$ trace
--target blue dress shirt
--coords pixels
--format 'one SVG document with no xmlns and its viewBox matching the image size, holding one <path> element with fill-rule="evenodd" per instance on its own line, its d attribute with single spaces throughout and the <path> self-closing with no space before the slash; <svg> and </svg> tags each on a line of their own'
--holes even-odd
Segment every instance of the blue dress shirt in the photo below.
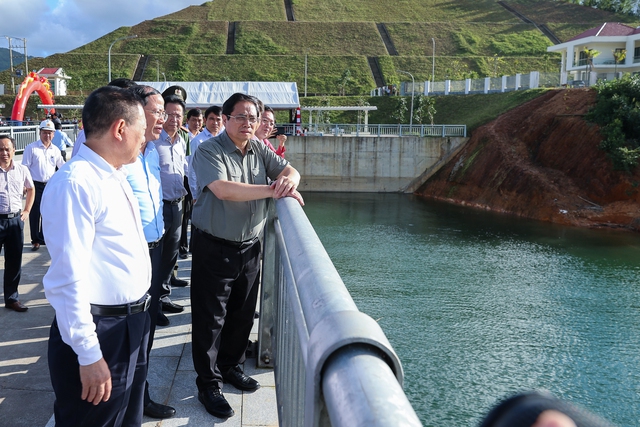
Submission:
<svg viewBox="0 0 640 427">
<path fill-rule="evenodd" d="M 163 236 L 164 232 L 162 193 L 160 175 L 159 157 L 155 145 L 149 141 L 146 145 L 144 153 L 140 153 L 134 163 L 125 165 L 127 173 L 127 179 L 139 204 L 142 224 L 145 237 L 148 243 L 158 241 Z"/>
</svg>

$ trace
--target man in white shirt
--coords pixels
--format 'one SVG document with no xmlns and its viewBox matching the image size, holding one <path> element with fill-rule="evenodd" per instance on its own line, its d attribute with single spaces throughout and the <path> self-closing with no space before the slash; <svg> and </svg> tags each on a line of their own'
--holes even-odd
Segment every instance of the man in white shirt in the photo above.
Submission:
<svg viewBox="0 0 640 427">
<path fill-rule="evenodd" d="M 56 426 L 138 426 L 142 424 L 144 384 L 146 379 L 146 369 L 135 369 L 145 365 L 150 319 L 147 311 L 149 302 L 147 293 L 151 279 L 151 268 L 147 244 L 142 226 L 139 206 L 121 166 L 135 162 L 145 138 L 146 122 L 141 98 L 131 91 L 111 86 L 96 89 L 87 99 L 83 111 L 86 141 L 75 156 L 54 175 L 48 184 L 42 198 L 43 228 L 49 239 L 51 265 L 43 280 L 45 295 L 56 312 L 50 333 L 48 356 L 51 381 L 55 394 L 54 413 Z"/>
<path fill-rule="evenodd" d="M 0 135 L 0 247 L 4 248 L 5 265 L 4 270 L 4 293 L 5 307 L 18 312 L 25 312 L 28 308 L 18 300 L 18 287 L 21 276 L 21 269 L 24 238 L 24 223 L 32 206 L 35 192 L 29 170 L 23 165 L 14 162 L 15 148 L 15 141 L 7 135 Z M 24 209 L 22 209 L 23 195 L 26 191 L 26 200 Z"/>
<path fill-rule="evenodd" d="M 191 165 L 191 159 L 197 148 L 202 142 L 220 134 L 224 129 L 222 114 L 222 110 L 220 106 L 210 106 L 205 112 L 205 127 L 195 138 L 190 141 L 190 155 L 187 159 L 189 166 Z M 188 180 L 194 203 L 199 194 L 198 187 L 194 170 L 189 167 L 188 170 Z"/>
<path fill-rule="evenodd" d="M 52 120 L 43 120 L 40 125 L 40 139 L 26 146 L 23 153 L 22 164 L 26 166 L 29 170 L 35 186 L 35 198 L 29 217 L 32 251 L 38 250 L 40 246 L 45 244 L 45 240 L 41 224 L 41 217 L 40 208 L 42 196 L 45 186 L 56 170 L 64 164 L 61 152 L 56 146 L 52 144 L 52 139 L 55 132 L 55 128 Z"/>
</svg>

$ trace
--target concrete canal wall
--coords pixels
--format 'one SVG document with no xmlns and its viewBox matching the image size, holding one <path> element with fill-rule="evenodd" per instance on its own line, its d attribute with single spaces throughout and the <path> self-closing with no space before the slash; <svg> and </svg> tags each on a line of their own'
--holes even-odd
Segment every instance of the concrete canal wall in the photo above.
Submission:
<svg viewBox="0 0 640 427">
<path fill-rule="evenodd" d="M 469 138 L 457 137 L 436 138 L 404 137 L 346 137 L 309 136 L 305 137 L 288 137 L 286 157 L 300 173 L 302 177 L 300 191 L 359 192 L 413 192 L 466 144 Z"/>
</svg>

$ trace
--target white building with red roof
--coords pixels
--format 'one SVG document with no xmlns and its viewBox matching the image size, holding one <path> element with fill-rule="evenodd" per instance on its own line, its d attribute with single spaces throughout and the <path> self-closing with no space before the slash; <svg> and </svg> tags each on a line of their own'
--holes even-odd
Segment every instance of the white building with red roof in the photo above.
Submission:
<svg viewBox="0 0 640 427">
<path fill-rule="evenodd" d="M 610 80 L 625 73 L 640 73 L 640 29 L 620 23 L 612 23 L 608 22 L 584 32 L 563 43 L 548 47 L 546 51 L 562 53 L 561 73 L 564 79 L 563 83 L 573 80 L 581 80 L 593 84 L 598 80 Z M 623 60 L 616 61 L 616 54 L 619 58 L 622 53 L 626 54 Z"/>
<path fill-rule="evenodd" d="M 42 68 L 36 73 L 39 75 L 47 78 L 51 86 L 51 90 L 54 96 L 67 96 L 67 80 L 71 80 L 71 77 L 66 75 L 63 68 Z"/>
</svg>

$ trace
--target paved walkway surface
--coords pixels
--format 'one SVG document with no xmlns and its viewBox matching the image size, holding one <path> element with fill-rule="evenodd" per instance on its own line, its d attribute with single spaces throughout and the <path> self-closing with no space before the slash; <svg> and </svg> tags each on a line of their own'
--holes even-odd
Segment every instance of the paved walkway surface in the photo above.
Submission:
<svg viewBox="0 0 640 427">
<path fill-rule="evenodd" d="M 20 300 L 30 308 L 26 313 L 18 313 L 0 306 L 0 426 L 12 427 L 54 426 L 53 413 L 54 394 L 50 382 L 47 360 L 47 342 L 54 311 L 45 298 L 42 281 L 50 262 L 50 256 L 45 246 L 32 253 L 27 221 L 25 225 L 25 244 L 23 250 L 23 266 L 21 284 L 19 288 Z M 245 372 L 258 380 L 262 387 L 253 393 L 242 392 L 225 383 L 222 391 L 235 412 L 234 416 L 226 420 L 216 418 L 207 413 L 198 400 L 191 354 L 191 332 L 190 287 L 173 289 L 171 300 L 185 306 L 184 312 L 176 314 L 167 314 L 171 322 L 168 327 L 158 327 L 150 359 L 149 383 L 152 400 L 174 406 L 177 412 L 173 418 L 165 420 L 144 419 L 143 427 L 162 426 L 278 426 L 273 370 L 257 369 L 255 359 L 248 359 L 244 366 Z M 189 279 L 191 262 L 190 258 L 179 261 L 178 277 Z M 256 340 L 257 321 L 251 339 Z M 0 257 L 0 268 L 4 269 L 4 257 Z"/>
</svg>

